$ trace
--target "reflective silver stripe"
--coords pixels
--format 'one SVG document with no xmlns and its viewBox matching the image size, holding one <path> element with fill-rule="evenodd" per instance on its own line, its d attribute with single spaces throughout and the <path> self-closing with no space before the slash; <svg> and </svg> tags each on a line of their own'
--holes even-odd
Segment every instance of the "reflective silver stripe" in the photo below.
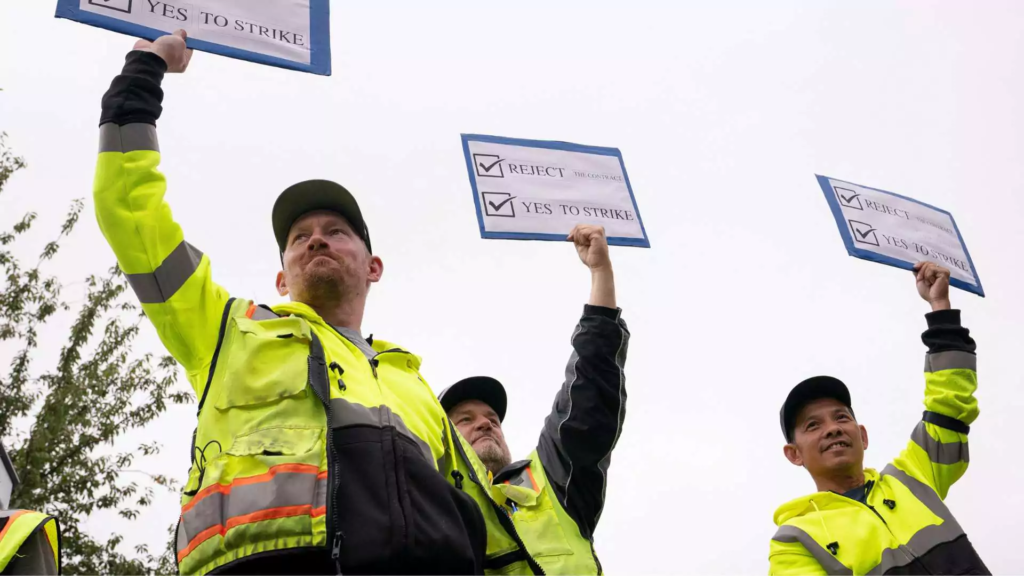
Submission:
<svg viewBox="0 0 1024 576">
<path fill-rule="evenodd" d="M 257 321 L 276 319 L 281 318 L 280 316 L 270 310 L 259 306 L 257 306 L 254 311 L 251 317 L 252 320 Z"/>
<path fill-rule="evenodd" d="M 844 565 L 834 556 L 804 531 L 794 526 L 788 525 L 782 525 L 771 539 L 784 543 L 799 543 L 810 552 L 828 574 L 839 575 L 853 575 L 852 570 Z"/>
<path fill-rule="evenodd" d="M 236 484 L 224 488 L 226 492 L 215 491 L 204 495 L 188 510 L 183 512 L 176 541 L 179 552 L 184 551 L 195 537 L 205 531 L 220 526 L 222 531 L 228 529 L 232 519 L 236 519 L 265 510 L 298 506 L 311 506 L 313 510 L 326 506 L 327 478 L 317 479 L 318 472 L 285 472 L 277 472 L 268 480 L 243 485 L 244 479 L 236 479 Z"/>
<path fill-rule="evenodd" d="M 155 126 L 143 123 L 136 123 L 119 126 L 114 123 L 105 123 L 100 128 L 100 141 L 99 152 L 118 152 L 125 153 L 142 150 L 159 152 L 158 140 Z"/>
<path fill-rule="evenodd" d="M 926 429 L 926 423 L 922 421 L 917 426 L 912 433 L 911 439 L 926 452 L 932 463 L 949 465 L 964 462 L 969 462 L 969 445 L 965 442 L 958 442 L 944 443 L 932 437 Z"/>
<path fill-rule="evenodd" d="M 930 487 L 890 464 L 882 472 L 883 476 L 891 476 L 907 487 L 916 498 L 920 501 L 934 514 L 942 520 L 942 524 L 927 526 L 916 532 L 906 545 L 900 547 L 901 555 L 892 550 L 886 550 L 879 565 L 871 570 L 870 574 L 882 574 L 893 568 L 908 565 L 914 558 L 922 556 L 940 544 L 951 542 L 964 535 L 963 530 L 936 492 Z"/>
<path fill-rule="evenodd" d="M 167 257 L 153 273 L 126 274 L 127 279 L 141 303 L 146 304 L 163 303 L 170 299 L 192 275 L 201 263 L 204 254 L 183 240 Z"/>
<path fill-rule="evenodd" d="M 427 443 L 411 432 L 400 416 L 384 405 L 373 407 L 369 407 L 349 402 L 344 399 L 336 398 L 331 400 L 331 406 L 333 417 L 331 424 L 332 428 L 361 425 L 379 428 L 394 427 L 398 433 L 414 441 L 420 449 L 426 461 L 436 465 L 431 449 Z"/>
<path fill-rule="evenodd" d="M 963 351 L 955 350 L 928 354 L 927 353 L 925 361 L 925 373 L 931 373 L 945 370 L 958 369 L 964 369 L 977 371 L 977 358 L 975 354 Z"/>
</svg>

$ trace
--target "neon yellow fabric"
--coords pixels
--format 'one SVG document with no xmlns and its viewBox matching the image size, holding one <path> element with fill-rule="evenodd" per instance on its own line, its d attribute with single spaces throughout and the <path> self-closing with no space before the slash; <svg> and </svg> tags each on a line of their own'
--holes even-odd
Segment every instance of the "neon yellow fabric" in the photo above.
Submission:
<svg viewBox="0 0 1024 576">
<path fill-rule="evenodd" d="M 874 481 L 867 505 L 830 492 L 818 493 L 796 499 L 780 507 L 775 514 L 775 522 L 780 528 L 770 545 L 770 574 L 866 573 L 884 570 L 885 566 L 907 561 L 927 551 L 937 543 L 945 543 L 964 533 L 943 503 L 951 485 L 959 479 L 968 467 L 967 435 L 921 421 L 915 431 L 915 436 L 892 464 L 880 473 L 872 469 L 865 470 L 865 481 Z M 977 377 L 975 369 L 956 368 L 926 373 L 925 409 L 970 424 L 978 417 L 976 397 Z M 946 458 L 945 462 L 934 461 L 926 447 Z M 829 544 L 839 544 L 835 553 L 828 551 Z M 798 542 L 803 535 L 810 537 L 810 542 Z"/>
<path fill-rule="evenodd" d="M 158 169 L 160 153 L 149 150 L 126 152 L 102 152 L 99 156 L 94 188 L 95 209 L 100 227 L 125 274 L 158 278 L 160 302 L 142 303 L 164 346 L 181 364 L 202 406 L 195 438 L 193 463 L 182 500 L 183 516 L 204 497 L 217 498 L 254 479 L 270 481 L 271 469 L 325 474 L 327 469 L 326 438 L 328 427 L 324 406 L 307 385 L 309 345 L 313 332 L 320 338 L 328 364 L 336 362 L 344 368 L 344 391 L 337 373 L 329 370 L 330 396 L 367 407 L 387 406 L 431 450 L 433 463 L 443 457 L 446 414 L 419 373 L 420 359 L 390 343 L 378 340 L 372 345 L 379 354 L 375 368 L 358 349 L 303 303 L 288 303 L 273 308 L 282 318 L 254 320 L 245 315 L 252 302 L 230 299 L 227 292 L 213 281 L 209 256 L 202 255 L 180 284 L 166 281 L 169 258 L 186 240 L 164 199 L 166 180 Z M 194 535 L 178 530 L 179 568 L 184 573 L 201 573 L 256 552 L 306 546 L 326 546 L 325 519 L 311 492 L 308 505 L 301 512 L 296 508 L 265 510 L 239 518 L 225 518 L 225 524 Z"/>
<path fill-rule="evenodd" d="M 534 482 L 528 486 L 514 486 L 504 483 L 495 485 L 488 482 L 489 474 L 467 441 L 456 431 L 458 440 L 464 449 L 456 452 L 456 465 L 465 476 L 470 466 L 487 489 L 467 480 L 463 482 L 463 490 L 477 501 L 484 515 L 488 535 L 486 559 L 493 561 L 518 549 L 518 545 L 498 520 L 494 504 L 498 504 L 503 513 L 510 517 L 516 532 L 530 554 L 547 574 L 598 574 L 599 570 L 590 542 L 581 535 L 578 527 L 561 506 L 548 480 L 536 450 L 530 456 L 529 472 Z M 526 560 L 521 560 L 499 568 L 486 568 L 486 574 L 533 574 Z M 508 501 L 515 502 L 514 508 Z"/>
<path fill-rule="evenodd" d="M 53 517 L 38 512 L 9 510 L 4 512 L 10 514 L 8 522 L 0 533 L 0 572 L 5 570 L 28 539 L 34 535 L 39 538 L 45 539 L 46 546 L 53 555 L 54 566 L 60 566 L 59 533 L 56 521 Z"/>
</svg>

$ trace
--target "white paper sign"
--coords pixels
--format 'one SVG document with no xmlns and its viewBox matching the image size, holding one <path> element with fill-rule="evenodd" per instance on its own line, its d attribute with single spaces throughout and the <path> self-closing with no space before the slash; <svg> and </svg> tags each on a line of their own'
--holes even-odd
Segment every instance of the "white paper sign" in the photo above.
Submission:
<svg viewBox="0 0 1024 576">
<path fill-rule="evenodd" d="M 188 33 L 188 46 L 195 49 L 255 62 L 330 76 L 331 68 L 328 0 L 116 0 L 58 0 L 56 16 L 150 40 L 182 28 Z"/>
<path fill-rule="evenodd" d="M 558 142 L 513 139 L 500 137 L 463 134 L 462 140 L 482 238 L 565 241 L 567 235 L 576 224 L 597 224 L 605 227 L 608 243 L 614 245 L 650 247 L 619 150 Z"/>
<path fill-rule="evenodd" d="M 949 212 L 901 195 L 832 178 L 818 175 L 817 179 L 828 201 L 848 251 L 851 256 L 911 270 L 918 261 L 934 261 L 951 270 L 951 285 L 984 297 L 984 291 L 969 253 L 953 217 Z"/>
</svg>

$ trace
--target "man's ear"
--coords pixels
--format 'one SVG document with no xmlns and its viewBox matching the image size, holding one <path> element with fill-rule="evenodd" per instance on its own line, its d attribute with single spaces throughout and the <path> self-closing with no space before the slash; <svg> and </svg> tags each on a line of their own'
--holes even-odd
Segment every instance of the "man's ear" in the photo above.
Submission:
<svg viewBox="0 0 1024 576">
<path fill-rule="evenodd" d="M 280 296 L 286 296 L 290 293 L 286 283 L 285 275 L 283 271 L 278 271 L 276 279 L 276 284 L 277 290 Z"/>
<path fill-rule="evenodd" d="M 859 425 L 860 432 L 863 446 L 864 450 L 867 450 L 869 442 L 868 439 L 868 434 L 865 426 Z"/>
<path fill-rule="evenodd" d="M 371 255 L 370 264 L 370 268 L 368 278 L 369 282 L 374 283 L 379 282 L 383 273 L 383 263 L 380 257 Z"/>
<path fill-rule="evenodd" d="M 804 462 L 802 456 L 799 451 L 795 444 L 786 444 L 784 447 L 784 453 L 787 459 L 794 465 L 799 466 L 803 466 Z"/>
</svg>

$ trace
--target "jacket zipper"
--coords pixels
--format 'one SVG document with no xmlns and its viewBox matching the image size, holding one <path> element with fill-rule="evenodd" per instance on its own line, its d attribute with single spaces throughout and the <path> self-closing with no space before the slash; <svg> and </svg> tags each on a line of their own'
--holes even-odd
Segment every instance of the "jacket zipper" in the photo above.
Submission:
<svg viewBox="0 0 1024 576">
<path fill-rule="evenodd" d="M 334 484 L 338 474 L 338 463 L 333 444 L 333 412 L 329 400 L 330 379 L 327 370 L 325 354 L 323 358 L 316 358 L 310 357 L 309 368 L 311 372 L 316 369 L 324 376 L 328 391 L 328 397 L 324 398 L 320 390 L 313 386 L 314 392 L 324 406 L 327 420 L 327 441 L 328 469 L 328 499 L 326 505 L 329 511 L 328 515 L 332 523 L 328 530 L 329 535 L 333 532 L 331 546 L 331 558 L 334 563 L 336 574 L 341 575 L 340 556 L 340 550 L 345 537 L 339 529 L 340 523 L 337 509 L 334 504 L 336 499 L 336 488 Z"/>
<path fill-rule="evenodd" d="M 893 538 L 898 540 L 886 521 L 877 510 L 876 508 L 866 503 L 842 496 L 854 502 L 871 510 L 879 519 Z M 912 550 L 901 544 L 899 548 L 902 552 L 905 548 L 905 553 L 909 554 L 913 561 L 916 561 L 925 570 L 927 574 L 933 574 L 920 560 L 918 556 L 914 554 Z"/>
</svg>

